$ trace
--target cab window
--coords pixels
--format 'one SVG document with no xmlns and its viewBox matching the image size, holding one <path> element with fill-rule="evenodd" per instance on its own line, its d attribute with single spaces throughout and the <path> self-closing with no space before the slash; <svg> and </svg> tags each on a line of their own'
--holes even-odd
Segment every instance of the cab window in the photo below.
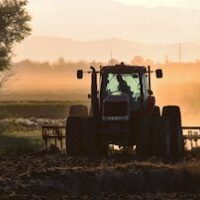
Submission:
<svg viewBox="0 0 200 200">
<path fill-rule="evenodd" d="M 107 75 L 106 86 L 106 95 L 118 95 L 127 94 L 129 97 L 130 101 L 139 102 L 140 97 L 141 95 L 141 91 L 139 75 L 138 73 L 126 73 L 122 74 L 110 73 Z"/>
</svg>

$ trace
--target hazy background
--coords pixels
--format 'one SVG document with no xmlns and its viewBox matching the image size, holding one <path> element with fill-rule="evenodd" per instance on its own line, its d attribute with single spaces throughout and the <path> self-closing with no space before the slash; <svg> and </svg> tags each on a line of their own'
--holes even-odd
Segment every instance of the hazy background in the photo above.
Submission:
<svg viewBox="0 0 200 200">
<path fill-rule="evenodd" d="M 0 100 L 85 100 L 89 91 L 89 76 L 80 81 L 76 80 L 75 75 L 76 70 L 81 67 L 86 69 L 91 65 L 98 67 L 102 64 L 108 64 L 111 57 L 119 62 L 123 61 L 130 64 L 148 65 L 150 64 L 153 68 L 162 67 L 164 71 L 164 78 L 161 80 L 153 80 L 153 84 L 154 92 L 157 97 L 158 104 L 162 105 L 171 104 L 179 104 L 183 111 L 183 118 L 184 124 L 199 125 L 200 109 L 200 33 L 200 2 L 196 0 L 125 0 L 50 0 L 46 1 L 36 0 L 29 0 L 29 4 L 28 8 L 33 18 L 32 22 L 33 34 L 22 43 L 15 47 L 15 55 L 13 60 L 12 75 L 7 83 L 1 92 Z"/>
<path fill-rule="evenodd" d="M 50 0 L 46 1 L 36 0 L 29 0 L 30 4 L 29 9 L 33 17 L 33 35 L 61 37 L 65 37 L 83 41 L 89 40 L 99 40 L 113 37 L 127 39 L 127 40 L 152 43 L 164 43 L 186 41 L 199 41 L 200 19 L 199 21 L 200 13 L 200 2 L 197 0 L 121 0 L 72 0 Z"/>
</svg>

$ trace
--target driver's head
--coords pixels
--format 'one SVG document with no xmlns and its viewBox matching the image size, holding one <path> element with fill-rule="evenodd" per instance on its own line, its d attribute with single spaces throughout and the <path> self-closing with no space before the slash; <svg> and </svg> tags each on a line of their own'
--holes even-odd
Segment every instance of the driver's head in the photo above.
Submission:
<svg viewBox="0 0 200 200">
<path fill-rule="evenodd" d="M 122 81 L 123 81 L 121 74 L 117 74 L 117 80 L 121 82 Z"/>
</svg>

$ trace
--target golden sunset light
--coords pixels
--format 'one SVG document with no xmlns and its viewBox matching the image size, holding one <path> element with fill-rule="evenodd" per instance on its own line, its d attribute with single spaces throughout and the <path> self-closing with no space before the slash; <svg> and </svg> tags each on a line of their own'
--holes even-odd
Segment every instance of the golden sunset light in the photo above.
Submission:
<svg viewBox="0 0 200 200">
<path fill-rule="evenodd" d="M 172 200 L 200 199 L 200 58 L 200 0 L 0 0 L 0 188 L 0 199 L 28 199 L 32 200 L 55 199 L 97 199 L 101 200 L 106 199 L 132 199 L 136 200 L 147 199 L 151 200 L 155 199 Z"/>
</svg>

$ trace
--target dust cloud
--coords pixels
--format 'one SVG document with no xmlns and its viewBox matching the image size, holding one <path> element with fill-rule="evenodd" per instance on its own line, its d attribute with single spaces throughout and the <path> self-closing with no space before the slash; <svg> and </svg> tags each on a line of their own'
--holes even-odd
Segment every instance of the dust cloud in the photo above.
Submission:
<svg viewBox="0 0 200 200">
<path fill-rule="evenodd" d="M 111 60 L 107 63 L 81 61 L 77 62 L 65 61 L 62 57 L 53 63 L 45 62 L 38 62 L 26 60 L 13 64 L 12 71 L 14 75 L 6 85 L 1 94 L 0 100 L 66 100 L 77 101 L 87 100 L 87 94 L 90 93 L 90 76 L 85 72 L 84 77 L 81 81 L 76 79 L 76 70 L 81 68 L 86 71 L 89 70 L 89 66 L 96 66 L 98 70 L 101 65 L 110 64 Z M 199 125 L 200 123 L 200 67 L 200 61 L 188 63 L 178 63 L 167 61 L 164 64 L 160 63 L 155 63 L 151 60 L 150 60 L 138 56 L 131 60 L 130 64 L 141 65 L 151 65 L 153 69 L 162 68 L 164 73 L 163 79 L 156 79 L 154 73 L 152 76 L 152 88 L 157 99 L 157 104 L 161 106 L 168 105 L 180 105 L 183 115 L 182 120 L 184 125 Z M 112 59 L 112 63 L 116 63 L 119 61 Z"/>
</svg>

